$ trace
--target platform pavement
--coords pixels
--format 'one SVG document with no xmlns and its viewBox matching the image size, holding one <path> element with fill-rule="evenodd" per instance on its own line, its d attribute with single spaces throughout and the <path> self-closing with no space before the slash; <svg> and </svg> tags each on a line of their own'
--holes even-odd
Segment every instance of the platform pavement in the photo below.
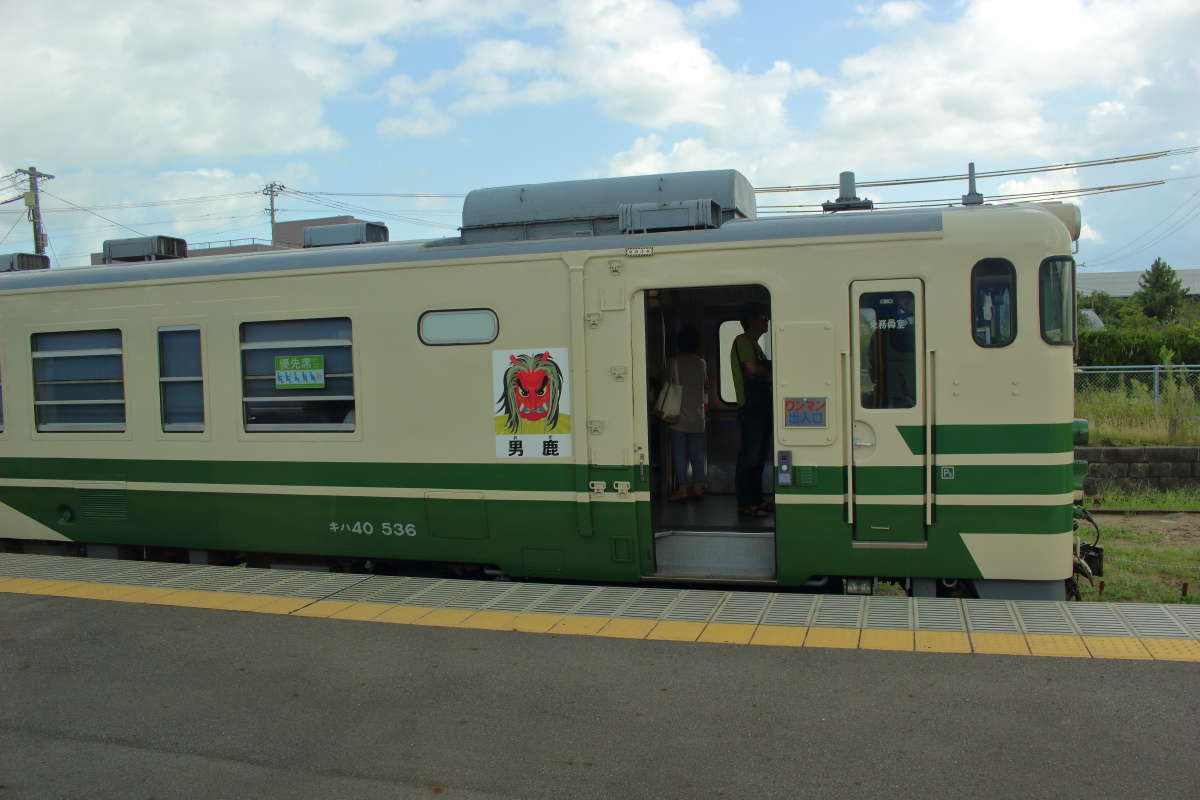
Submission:
<svg viewBox="0 0 1200 800">
<path fill-rule="evenodd" d="M 1188 662 L 899 652 L 808 647 L 762 647 L 366 622 L 0 592 L 0 798 L 459 798 L 936 797 L 1190 797 L 1196 787 L 1195 720 L 1200 718 L 1199 668 Z"/>
</svg>

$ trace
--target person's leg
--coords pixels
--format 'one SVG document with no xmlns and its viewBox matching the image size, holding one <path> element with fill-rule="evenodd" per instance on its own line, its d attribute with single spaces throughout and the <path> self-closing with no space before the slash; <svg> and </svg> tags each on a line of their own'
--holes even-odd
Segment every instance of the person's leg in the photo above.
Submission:
<svg viewBox="0 0 1200 800">
<path fill-rule="evenodd" d="M 759 491 L 759 506 L 773 509 L 774 494 L 771 490 L 768 495 L 763 495 L 763 473 L 768 464 L 772 464 L 773 432 L 773 421 L 770 409 L 763 411 L 760 444 L 760 457 L 757 472 L 758 477 L 756 485 Z"/>
<path fill-rule="evenodd" d="M 746 507 L 758 506 L 763 502 L 762 485 L 762 474 L 767 459 L 771 433 L 769 412 L 756 410 L 748 416 L 750 423 L 746 431 L 748 440 L 743 442 L 747 450 L 746 481 Z"/>
<path fill-rule="evenodd" d="M 691 493 L 693 497 L 702 497 L 706 488 L 706 437 L 704 433 L 688 433 L 687 437 L 688 451 L 688 459 L 691 465 Z"/>
<path fill-rule="evenodd" d="M 751 454 L 752 429 L 748 421 L 749 413 L 746 408 L 739 408 L 737 413 L 738 417 L 740 436 L 740 442 L 735 469 L 735 489 L 737 505 L 739 511 L 747 509 L 752 503 L 749 498 L 747 486 L 748 458 Z"/>
<path fill-rule="evenodd" d="M 676 488 L 669 498 L 673 500 L 679 500 L 688 497 L 687 450 L 686 432 L 671 430 L 670 433 Z"/>
</svg>

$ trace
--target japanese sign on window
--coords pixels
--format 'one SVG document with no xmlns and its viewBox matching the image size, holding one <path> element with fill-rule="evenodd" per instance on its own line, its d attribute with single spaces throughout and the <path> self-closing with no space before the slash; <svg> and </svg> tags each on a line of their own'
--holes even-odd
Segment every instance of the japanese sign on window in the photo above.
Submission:
<svg viewBox="0 0 1200 800">
<path fill-rule="evenodd" d="M 308 356 L 285 356 L 275 357 L 275 389 L 299 389 L 312 388 L 316 389 L 325 388 L 324 355 L 310 355 Z"/>
<path fill-rule="evenodd" d="M 493 419 L 496 438 L 496 456 L 507 460 L 566 457 L 572 456 L 572 438 L 568 350 L 564 348 L 497 349 L 493 353 Z"/>
</svg>

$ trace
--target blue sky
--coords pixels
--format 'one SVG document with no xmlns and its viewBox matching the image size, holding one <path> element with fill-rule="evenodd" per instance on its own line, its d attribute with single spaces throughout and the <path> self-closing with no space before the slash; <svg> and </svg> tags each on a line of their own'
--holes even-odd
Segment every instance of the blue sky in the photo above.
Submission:
<svg viewBox="0 0 1200 800">
<path fill-rule="evenodd" d="M 6 22 L 0 176 L 30 164 L 55 175 L 42 198 L 54 265 L 83 265 L 104 239 L 163 232 L 196 242 L 270 236 L 260 189 L 272 180 L 305 192 L 424 193 L 455 195 L 486 186 L 694 169 L 739 168 L 757 186 L 832 183 L 847 168 L 864 180 L 960 173 L 970 160 L 986 171 L 1176 149 L 1185 151 L 1167 158 L 981 182 L 985 196 L 1165 179 L 1161 186 L 1082 198 L 1085 229 L 1077 258 L 1091 269 L 1143 269 L 1159 255 L 1178 268 L 1200 268 L 1200 154 L 1186 151 L 1200 145 L 1200 7 L 1192 0 L 999 0 L 855 2 L 844 3 L 633 0 L 490 0 L 249 0 L 129 0 L 100 8 L 92 0 L 0 1 Z M 339 198 L 388 223 L 394 241 L 451 235 L 459 221 L 460 199 Z M 0 206 L 0 252 L 32 251 L 30 227 L 16 203 Z M 967 190 L 955 182 L 868 191 L 879 201 L 956 198 Z M 338 210 L 286 195 L 278 200 L 281 220 L 333 215 Z M 760 203 L 819 203 L 827 193 L 760 196 Z M 15 195 L 11 181 L 0 180 L 0 201 Z"/>
</svg>

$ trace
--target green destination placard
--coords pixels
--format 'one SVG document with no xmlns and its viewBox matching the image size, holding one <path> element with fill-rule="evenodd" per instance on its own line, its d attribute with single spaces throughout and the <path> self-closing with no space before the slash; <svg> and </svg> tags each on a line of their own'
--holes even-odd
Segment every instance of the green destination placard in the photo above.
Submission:
<svg viewBox="0 0 1200 800">
<path fill-rule="evenodd" d="M 275 357 L 275 389 L 301 389 L 310 388 L 317 389 L 325 387 L 324 355 L 311 355 L 309 356 L 289 356 Z"/>
</svg>

